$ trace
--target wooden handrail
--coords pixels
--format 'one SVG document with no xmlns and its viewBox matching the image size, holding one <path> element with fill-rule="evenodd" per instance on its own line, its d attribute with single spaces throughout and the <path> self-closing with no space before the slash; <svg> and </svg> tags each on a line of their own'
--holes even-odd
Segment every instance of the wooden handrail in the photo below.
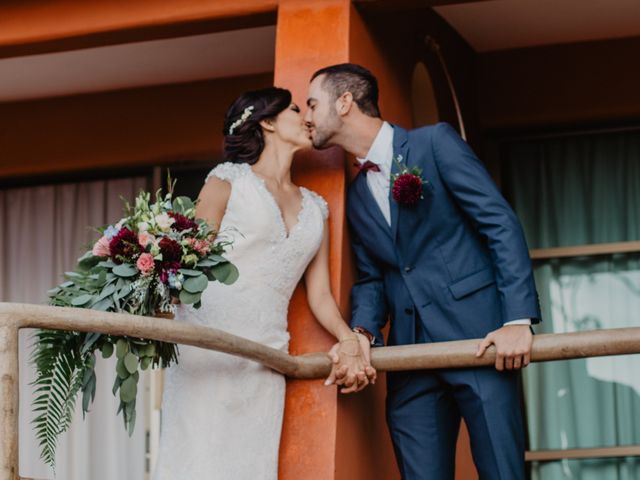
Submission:
<svg viewBox="0 0 640 480">
<path fill-rule="evenodd" d="M 0 325 L 12 325 L 18 328 L 38 328 L 98 332 L 114 335 L 123 335 L 189 345 L 236 355 L 259 362 L 277 371 L 293 378 L 320 378 L 329 374 L 331 363 L 326 353 L 312 353 L 295 356 L 244 338 L 236 336 L 214 328 L 182 323 L 160 318 L 101 312 L 93 310 L 0 302 Z M 372 364 L 381 371 L 476 367 L 492 365 L 495 360 L 495 350 L 490 347 L 482 358 L 476 358 L 475 353 L 480 339 L 467 340 L 376 348 L 372 350 Z M 531 360 L 535 362 L 640 353 L 640 327 L 632 327 L 557 334 L 541 334 L 534 337 Z"/>
<path fill-rule="evenodd" d="M 293 378 L 321 378 L 327 376 L 332 364 L 325 352 L 293 356 L 281 351 L 216 329 L 157 318 L 102 312 L 92 310 L 11 303 L 0 303 L 0 480 L 15 480 L 19 478 L 17 473 L 18 397 L 18 330 L 24 328 L 38 328 L 82 331 L 145 338 L 194 346 L 227 353 L 260 362 L 266 366 Z M 492 365 L 495 360 L 495 351 L 492 347 L 479 359 L 475 354 L 480 339 L 376 348 L 372 352 L 372 365 L 381 371 L 476 367 Z M 535 335 L 531 357 L 533 362 L 640 353 L 640 327 L 567 333 Z"/>
</svg>

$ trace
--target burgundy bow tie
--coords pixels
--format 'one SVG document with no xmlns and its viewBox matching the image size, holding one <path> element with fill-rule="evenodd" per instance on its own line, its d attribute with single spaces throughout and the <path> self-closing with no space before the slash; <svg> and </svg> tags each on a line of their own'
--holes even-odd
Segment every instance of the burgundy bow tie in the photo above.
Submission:
<svg viewBox="0 0 640 480">
<path fill-rule="evenodd" d="M 368 160 L 363 163 L 356 162 L 354 165 L 359 168 L 358 169 L 358 173 L 367 172 L 370 170 L 376 172 L 380 172 L 380 167 L 375 163 Z"/>
</svg>

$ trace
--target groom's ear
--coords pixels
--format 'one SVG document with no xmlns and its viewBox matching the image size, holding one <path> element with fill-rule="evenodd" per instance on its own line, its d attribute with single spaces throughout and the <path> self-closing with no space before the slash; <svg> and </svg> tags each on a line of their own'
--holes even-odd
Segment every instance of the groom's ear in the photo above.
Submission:
<svg viewBox="0 0 640 480">
<path fill-rule="evenodd" d="M 348 114 L 353 106 L 354 102 L 352 92 L 346 92 L 336 99 L 336 110 L 339 115 L 343 116 Z"/>
</svg>

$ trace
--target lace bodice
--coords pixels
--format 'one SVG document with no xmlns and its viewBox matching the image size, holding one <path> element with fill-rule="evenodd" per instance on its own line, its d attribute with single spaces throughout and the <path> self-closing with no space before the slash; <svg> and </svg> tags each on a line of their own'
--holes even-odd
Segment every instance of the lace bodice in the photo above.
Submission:
<svg viewBox="0 0 640 480">
<path fill-rule="evenodd" d="M 220 228 L 222 235 L 233 237 L 233 245 L 227 257 L 238 266 L 242 281 L 274 290 L 284 298 L 289 299 L 308 264 L 319 248 L 322 238 L 324 221 L 328 216 L 327 204 L 319 195 L 301 186 L 302 202 L 296 223 L 288 234 L 282 214 L 274 198 L 267 188 L 263 179 L 256 175 L 248 164 L 223 163 L 212 170 L 207 179 L 213 176 L 229 182 L 232 186 L 230 197 Z"/>
<path fill-rule="evenodd" d="M 225 256 L 238 267 L 240 277 L 231 287 L 215 282 L 209 284 L 202 297 L 202 308 L 180 307 L 176 316 L 217 328 L 278 348 L 287 348 L 288 336 L 286 321 L 289 301 L 308 264 L 315 255 L 322 241 L 324 222 L 328 215 L 327 204 L 319 195 L 301 186 L 302 202 L 297 221 L 288 233 L 278 205 L 262 179 L 256 175 L 248 164 L 223 163 L 214 168 L 207 178 L 214 176 L 231 184 L 231 191 L 221 223 L 219 237 L 232 241 L 232 245 Z"/>
</svg>

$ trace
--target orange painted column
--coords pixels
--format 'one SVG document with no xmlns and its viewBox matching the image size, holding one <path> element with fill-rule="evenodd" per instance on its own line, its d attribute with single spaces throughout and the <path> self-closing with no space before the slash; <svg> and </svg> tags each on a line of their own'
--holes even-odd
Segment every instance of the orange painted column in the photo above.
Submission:
<svg viewBox="0 0 640 480">
<path fill-rule="evenodd" d="M 274 85 L 291 89 L 295 102 L 304 107 L 309 79 L 314 71 L 322 66 L 348 61 L 349 0 L 281 0 L 278 11 Z M 335 460 L 338 398 L 335 387 L 324 387 L 322 380 L 304 381 L 288 381 L 283 433 L 280 454 L 280 480 L 334 480 L 336 465 Z M 319 193 L 327 200 L 330 210 L 330 264 L 333 291 L 344 315 L 348 310 L 347 301 L 350 278 L 345 278 L 345 266 L 349 261 L 345 247 L 344 199 L 346 186 L 344 154 L 340 149 L 331 149 L 320 153 L 312 152 L 300 155 L 295 159 L 294 172 L 295 181 Z M 295 354 L 327 350 L 335 341 L 315 320 L 309 311 L 302 286 L 295 293 L 290 308 L 289 329 L 291 333 L 290 351 Z"/>
</svg>

